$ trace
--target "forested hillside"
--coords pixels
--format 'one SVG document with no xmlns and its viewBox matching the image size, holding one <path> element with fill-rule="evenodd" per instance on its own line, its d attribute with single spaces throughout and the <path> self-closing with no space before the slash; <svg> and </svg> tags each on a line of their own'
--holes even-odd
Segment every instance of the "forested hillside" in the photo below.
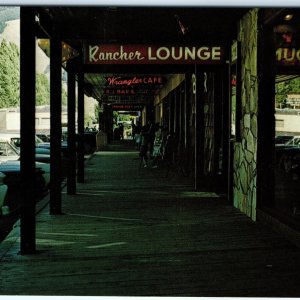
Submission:
<svg viewBox="0 0 300 300">
<path fill-rule="evenodd" d="M 13 20 L 19 19 L 20 11 L 19 7 L 12 7 L 0 6 L 0 34 L 2 33 L 5 27 L 5 22 Z"/>
<path fill-rule="evenodd" d="M 19 106 L 20 100 L 20 85 L 19 81 L 20 71 L 20 65 L 19 58 L 20 60 L 19 46 L 15 43 L 19 43 L 19 15 L 20 11 L 18 7 L 0 7 L 0 33 L 1 37 L 0 42 L 0 108 L 15 107 Z M 39 68 L 41 71 L 36 73 L 36 105 L 45 105 L 50 103 L 49 80 L 49 60 L 38 47 L 37 49 L 38 53 L 38 63 L 43 67 Z M 64 105 L 66 102 L 66 91 L 62 90 L 62 99 Z M 6 22 L 11 24 L 8 26 Z"/>
</svg>

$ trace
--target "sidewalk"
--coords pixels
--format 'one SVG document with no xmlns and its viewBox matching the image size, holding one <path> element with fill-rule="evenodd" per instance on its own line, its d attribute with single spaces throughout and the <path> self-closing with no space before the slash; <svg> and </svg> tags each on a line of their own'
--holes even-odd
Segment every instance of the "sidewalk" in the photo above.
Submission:
<svg viewBox="0 0 300 300">
<path fill-rule="evenodd" d="M 47 205 L 37 216 L 37 255 L 18 256 L 19 242 L 15 241 L 0 262 L 1 281 L 0 288 L 0 295 L 140 296 L 263 297 L 300 297 L 300 249 L 259 223 L 255 223 L 232 207 L 227 205 L 218 195 L 212 193 L 194 192 L 188 179 L 181 180 L 178 175 L 165 178 L 159 169 L 139 169 L 139 159 L 136 151 L 122 151 L 122 147 L 115 146 L 110 148 L 118 151 L 96 152 L 87 163 L 86 172 L 86 183 L 78 185 L 78 195 L 70 196 L 63 192 L 63 215 L 50 217 Z M 10 243 L 10 235 L 2 244 Z"/>
</svg>

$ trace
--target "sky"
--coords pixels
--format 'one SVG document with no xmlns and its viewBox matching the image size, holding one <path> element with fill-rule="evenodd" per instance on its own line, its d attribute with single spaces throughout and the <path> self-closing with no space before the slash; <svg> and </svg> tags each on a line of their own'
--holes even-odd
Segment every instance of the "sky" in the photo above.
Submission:
<svg viewBox="0 0 300 300">
<path fill-rule="evenodd" d="M 296 0 L 284 0 L 286 1 L 278 0 L 243 0 L 245 1 L 237 0 L 209 0 L 211 1 L 203 0 L 151 0 L 151 6 L 165 6 L 163 7 L 172 6 L 206 6 L 213 7 L 211 6 L 243 7 L 260 7 L 264 6 L 273 7 L 300 7 L 300 2 Z M 43 0 L 42 3 L 44 5 L 82 5 L 89 6 L 93 5 L 114 6 L 149 6 L 149 1 L 143 0 Z M 41 0 L 0 0 L 0 5 L 41 5 Z"/>
</svg>

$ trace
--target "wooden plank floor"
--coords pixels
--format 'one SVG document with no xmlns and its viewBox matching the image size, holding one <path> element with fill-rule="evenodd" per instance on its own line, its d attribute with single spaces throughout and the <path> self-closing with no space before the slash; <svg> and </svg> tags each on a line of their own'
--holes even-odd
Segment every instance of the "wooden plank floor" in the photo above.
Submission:
<svg viewBox="0 0 300 300">
<path fill-rule="evenodd" d="M 78 184 L 78 194 L 74 196 L 63 194 L 63 216 L 50 216 L 46 207 L 37 217 L 37 254 L 23 256 L 19 255 L 19 240 L 15 241 L 9 251 L 2 257 L 0 268 L 1 276 L 0 295 L 8 295 L 135 296 L 152 296 L 277 297 L 300 297 L 300 250 L 286 240 L 261 224 L 253 222 L 235 209 L 227 205 L 216 194 L 201 192 L 194 192 L 188 180 L 180 180 L 176 175 L 165 178 L 159 169 L 139 169 L 139 161 L 136 152 L 98 152 L 88 161 L 86 171 L 86 184 Z M 10 237 L 2 243 L 9 243 Z"/>
</svg>

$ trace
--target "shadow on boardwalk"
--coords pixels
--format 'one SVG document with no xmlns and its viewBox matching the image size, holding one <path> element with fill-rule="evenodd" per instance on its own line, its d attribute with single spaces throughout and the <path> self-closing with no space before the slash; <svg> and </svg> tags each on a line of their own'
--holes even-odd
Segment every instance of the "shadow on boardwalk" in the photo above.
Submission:
<svg viewBox="0 0 300 300">
<path fill-rule="evenodd" d="M 63 193 L 63 209 L 64 215 L 50 216 L 47 207 L 37 215 L 37 255 L 18 256 L 19 243 L 17 238 L 9 250 L 2 258 L 0 267 L 1 273 L 0 295 L 24 295 L 151 296 L 278 297 L 300 297 L 300 250 L 261 224 L 255 223 L 232 207 L 227 205 L 217 194 L 194 191 L 187 177 L 183 180 L 176 176 L 164 178 L 159 170 L 145 169 L 139 170 L 139 160 L 137 151 L 126 151 L 120 146 L 115 145 L 107 151 L 95 153 L 87 163 L 86 170 L 86 183 L 78 185 L 78 194 L 73 196 Z M 2 243 L 8 243 L 12 236 Z"/>
</svg>

